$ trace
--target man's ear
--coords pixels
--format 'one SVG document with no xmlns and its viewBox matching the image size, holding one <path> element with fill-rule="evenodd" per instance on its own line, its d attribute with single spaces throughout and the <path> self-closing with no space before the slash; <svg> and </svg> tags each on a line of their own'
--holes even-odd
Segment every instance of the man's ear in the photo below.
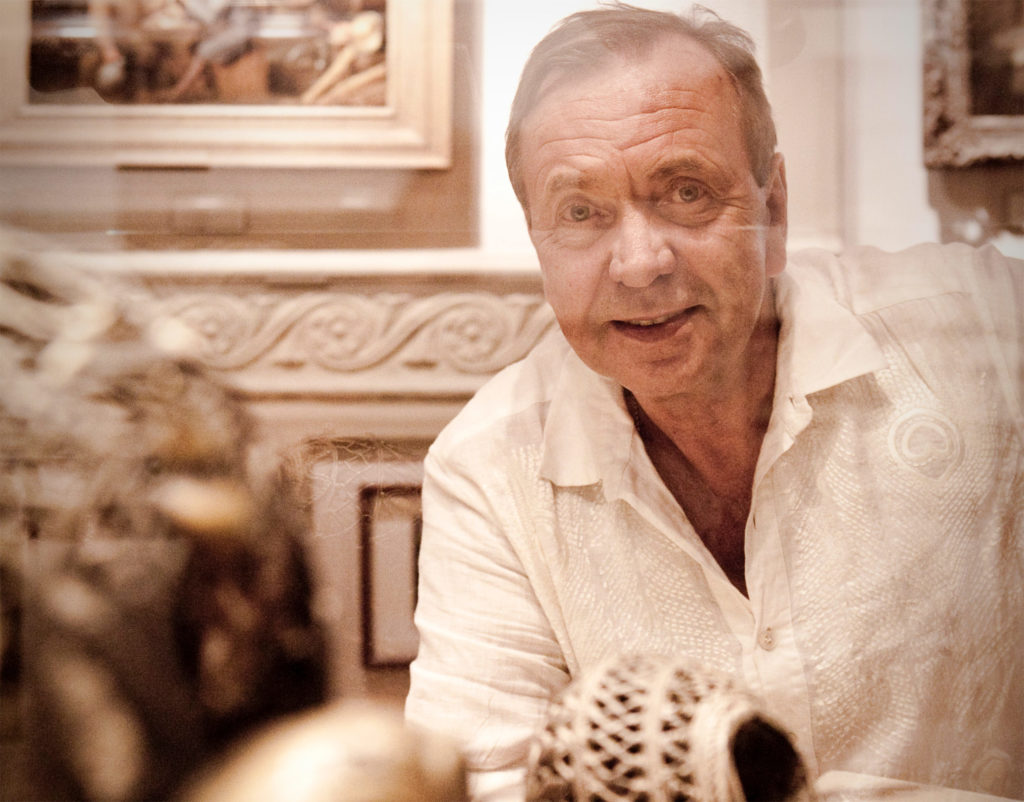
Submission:
<svg viewBox="0 0 1024 802">
<path fill-rule="evenodd" d="M 765 187 L 766 195 L 765 202 L 768 214 L 768 221 L 766 233 L 766 272 L 768 276 L 774 276 L 783 272 L 786 262 L 786 245 L 788 226 L 788 194 L 784 159 L 781 153 L 776 153 L 773 157 L 770 175 Z"/>
</svg>

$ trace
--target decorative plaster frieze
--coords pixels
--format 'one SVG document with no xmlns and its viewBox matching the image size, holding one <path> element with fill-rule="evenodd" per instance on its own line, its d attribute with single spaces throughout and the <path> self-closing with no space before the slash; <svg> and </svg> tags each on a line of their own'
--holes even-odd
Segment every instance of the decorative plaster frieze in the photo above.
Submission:
<svg viewBox="0 0 1024 802">
<path fill-rule="evenodd" d="M 175 320 L 194 334 L 194 355 L 240 389 L 255 395 L 424 395 L 469 395 L 492 374 L 525 355 L 554 324 L 554 316 L 539 292 L 503 292 L 493 289 L 454 291 L 448 288 L 433 293 L 392 291 L 309 291 L 261 286 L 254 290 L 228 284 L 163 286 L 158 293 L 139 285 L 131 301 L 137 313 L 151 319 Z"/>
</svg>

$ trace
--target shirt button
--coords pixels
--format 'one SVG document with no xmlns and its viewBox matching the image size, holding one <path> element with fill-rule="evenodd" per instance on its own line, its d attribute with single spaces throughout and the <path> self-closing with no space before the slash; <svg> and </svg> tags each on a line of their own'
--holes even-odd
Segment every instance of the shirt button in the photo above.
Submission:
<svg viewBox="0 0 1024 802">
<path fill-rule="evenodd" d="M 759 646 L 766 651 L 770 651 L 774 649 L 776 645 L 775 637 L 772 628 L 770 626 L 762 628 L 757 637 L 757 641 Z"/>
</svg>

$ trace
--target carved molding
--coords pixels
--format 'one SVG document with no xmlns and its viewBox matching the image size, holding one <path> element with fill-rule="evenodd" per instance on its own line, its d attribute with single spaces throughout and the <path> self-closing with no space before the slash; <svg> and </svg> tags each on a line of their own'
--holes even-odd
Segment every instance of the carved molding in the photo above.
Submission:
<svg viewBox="0 0 1024 802">
<path fill-rule="evenodd" d="M 140 287 L 132 300 L 135 310 L 149 319 L 177 320 L 195 335 L 195 356 L 240 389 L 254 395 L 330 395 L 445 396 L 470 395 L 489 376 L 525 355 L 554 324 L 554 316 L 539 292 L 502 292 L 496 289 L 442 290 L 433 293 L 390 291 L 296 291 L 285 288 L 259 287 L 255 292 L 226 284 L 196 288 L 187 285 L 165 288 L 158 294 Z"/>
<path fill-rule="evenodd" d="M 503 297 L 485 293 L 444 293 L 424 298 L 388 293 L 369 295 L 324 292 L 304 294 L 291 299 L 264 295 L 242 298 L 222 292 L 179 296 L 162 304 L 161 313 L 183 322 L 202 339 L 201 359 L 215 369 L 238 370 L 263 359 L 282 366 L 299 366 L 311 363 L 329 371 L 350 372 L 366 370 L 391 359 L 416 368 L 446 368 L 465 373 L 491 373 L 521 357 L 552 322 L 549 312 L 538 297 L 521 295 Z"/>
</svg>

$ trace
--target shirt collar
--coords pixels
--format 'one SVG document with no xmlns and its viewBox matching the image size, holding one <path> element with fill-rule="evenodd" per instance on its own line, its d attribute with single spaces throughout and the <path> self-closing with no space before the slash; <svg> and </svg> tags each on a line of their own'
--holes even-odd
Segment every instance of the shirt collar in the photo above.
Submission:
<svg viewBox="0 0 1024 802">
<path fill-rule="evenodd" d="M 852 310 L 838 302 L 829 262 L 836 257 L 818 251 L 813 257 L 791 259 L 786 270 L 775 279 L 775 303 L 780 322 L 780 331 L 776 379 L 776 400 L 781 389 L 793 397 L 805 397 L 866 374 L 885 368 L 887 363 L 880 347 Z"/>
<path fill-rule="evenodd" d="M 635 431 L 633 420 L 626 407 L 621 387 L 614 381 L 598 374 L 585 365 L 572 350 L 568 348 L 553 394 L 545 425 L 543 451 L 540 475 L 560 486 L 584 486 L 602 483 L 609 492 L 620 484 Z"/>
</svg>

